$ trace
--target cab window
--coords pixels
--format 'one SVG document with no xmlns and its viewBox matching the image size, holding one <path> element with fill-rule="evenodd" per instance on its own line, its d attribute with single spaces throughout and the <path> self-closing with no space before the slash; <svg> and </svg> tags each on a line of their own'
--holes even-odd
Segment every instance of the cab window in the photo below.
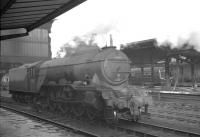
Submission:
<svg viewBox="0 0 200 137">
<path fill-rule="evenodd" d="M 30 78 L 35 76 L 35 68 L 29 68 L 28 70 L 28 74 Z"/>
</svg>

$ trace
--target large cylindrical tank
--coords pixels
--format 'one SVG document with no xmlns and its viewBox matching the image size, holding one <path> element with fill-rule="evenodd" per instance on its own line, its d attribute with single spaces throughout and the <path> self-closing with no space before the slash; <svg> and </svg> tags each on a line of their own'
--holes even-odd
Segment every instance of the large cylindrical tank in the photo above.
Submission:
<svg viewBox="0 0 200 137">
<path fill-rule="evenodd" d="M 42 72 L 46 75 L 45 81 L 54 81 L 59 82 L 59 80 L 63 79 L 67 81 L 67 82 L 82 81 L 86 81 L 84 80 L 89 79 L 93 82 L 97 84 L 111 86 L 119 86 L 125 83 L 127 83 L 130 70 L 130 67 L 129 60 L 125 54 L 118 50 L 117 50 L 113 47 L 109 47 L 101 49 L 98 48 L 92 48 L 92 50 L 88 49 L 87 52 L 79 52 L 74 54 L 74 55 L 60 59 L 55 59 L 48 61 L 44 62 L 40 67 Z"/>
</svg>

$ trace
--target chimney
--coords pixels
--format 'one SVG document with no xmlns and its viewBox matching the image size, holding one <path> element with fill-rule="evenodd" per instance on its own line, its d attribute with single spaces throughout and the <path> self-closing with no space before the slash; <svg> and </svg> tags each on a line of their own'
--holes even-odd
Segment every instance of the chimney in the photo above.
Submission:
<svg viewBox="0 0 200 137">
<path fill-rule="evenodd" d="M 112 34 L 110 34 L 110 47 L 113 47 L 113 43 Z"/>
</svg>

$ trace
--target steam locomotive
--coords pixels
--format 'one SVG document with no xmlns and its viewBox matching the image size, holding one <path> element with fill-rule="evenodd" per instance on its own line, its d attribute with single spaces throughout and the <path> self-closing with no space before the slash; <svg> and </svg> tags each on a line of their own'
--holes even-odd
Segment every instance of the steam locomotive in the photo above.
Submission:
<svg viewBox="0 0 200 137">
<path fill-rule="evenodd" d="M 78 117 L 85 115 L 91 120 L 99 117 L 103 118 L 108 122 L 115 122 L 120 118 L 132 120 L 138 120 L 141 115 L 141 109 L 145 108 L 146 111 L 151 100 L 151 98 L 147 95 L 146 90 L 138 87 L 130 86 L 128 83 L 128 79 L 130 72 L 130 62 L 126 55 L 113 47 L 105 47 L 101 49 L 97 47 L 90 47 L 90 48 L 78 50 L 73 54 L 67 57 L 55 59 L 43 62 L 42 61 L 24 65 L 17 68 L 14 68 L 9 71 L 9 90 L 12 96 L 15 101 L 30 103 L 38 108 L 47 109 L 51 111 L 58 112 L 65 114 L 71 113 Z"/>
</svg>

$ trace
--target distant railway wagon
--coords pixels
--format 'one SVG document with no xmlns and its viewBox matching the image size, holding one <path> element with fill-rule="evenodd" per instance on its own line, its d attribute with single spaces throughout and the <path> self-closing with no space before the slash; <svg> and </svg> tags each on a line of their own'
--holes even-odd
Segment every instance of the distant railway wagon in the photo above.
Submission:
<svg viewBox="0 0 200 137">
<path fill-rule="evenodd" d="M 64 113 L 71 112 L 77 117 L 86 114 L 90 120 L 96 117 L 102 117 L 109 121 L 115 121 L 119 118 L 124 118 L 132 120 L 138 120 L 141 115 L 141 109 L 143 108 L 147 110 L 148 106 L 151 102 L 151 97 L 147 95 L 147 91 L 143 88 L 139 87 L 135 87 L 128 84 L 128 78 L 130 74 L 130 62 L 126 55 L 113 47 L 109 47 L 100 49 L 97 47 L 91 47 L 86 50 L 76 52 L 68 57 L 41 62 L 37 62 L 30 64 L 26 64 L 17 68 L 14 68 L 9 71 L 9 88 L 14 100 L 24 102 L 29 102 L 31 101 L 38 106 L 52 110 L 59 110 Z"/>
<path fill-rule="evenodd" d="M 154 65 L 153 71 L 153 75 L 152 73 L 152 69 L 150 65 L 143 68 L 143 74 L 141 67 L 134 67 L 131 69 L 130 82 L 131 84 L 142 85 L 140 84 L 150 83 L 154 85 L 161 85 L 164 81 L 165 83 L 165 74 L 164 63 L 163 65 L 155 66 Z M 170 66 L 170 74 L 171 84 L 174 85 L 176 81 L 178 85 L 183 86 L 191 86 L 192 82 L 193 78 L 192 80 L 191 68 L 190 64 L 183 63 L 183 64 L 178 65 L 172 64 Z M 200 64 L 195 64 L 194 69 L 195 82 L 198 83 L 200 83 Z"/>
</svg>

